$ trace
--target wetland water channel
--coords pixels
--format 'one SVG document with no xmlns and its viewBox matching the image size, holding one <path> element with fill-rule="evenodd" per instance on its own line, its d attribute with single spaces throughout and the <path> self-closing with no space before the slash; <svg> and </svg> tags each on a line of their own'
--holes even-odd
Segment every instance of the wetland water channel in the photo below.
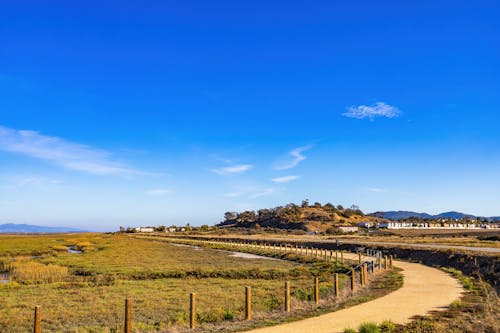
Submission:
<svg viewBox="0 0 500 333">
<path fill-rule="evenodd" d="M 250 259 L 256 259 L 273 260 L 278 261 L 282 259 L 278 259 L 264 256 L 258 255 L 242 252 L 238 252 L 222 250 L 212 249 L 216 251 L 230 254 L 230 256 L 239 258 Z M 205 249 L 203 248 L 198 246 L 182 244 L 174 243 L 170 243 L 171 245 L 181 247 L 186 247 L 191 248 L 197 251 L 202 251 Z"/>
<path fill-rule="evenodd" d="M 0 284 L 2 283 L 6 283 L 10 282 L 10 277 L 9 273 L 0 273 Z"/>
</svg>

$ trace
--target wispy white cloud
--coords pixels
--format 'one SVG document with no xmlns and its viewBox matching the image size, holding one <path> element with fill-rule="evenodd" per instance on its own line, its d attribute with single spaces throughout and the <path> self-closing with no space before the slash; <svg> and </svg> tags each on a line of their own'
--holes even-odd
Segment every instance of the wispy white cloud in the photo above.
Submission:
<svg viewBox="0 0 500 333">
<path fill-rule="evenodd" d="M 291 175 L 289 176 L 277 177 L 272 179 L 273 182 L 276 183 L 286 183 L 299 179 L 300 177 L 295 175 Z"/>
<path fill-rule="evenodd" d="M 347 107 L 347 111 L 341 115 L 348 117 L 359 119 L 370 118 L 368 119 L 372 120 L 376 117 L 382 117 L 393 118 L 398 117 L 401 113 L 399 109 L 394 106 L 387 104 L 383 102 L 378 102 L 371 106 L 363 105 Z"/>
<path fill-rule="evenodd" d="M 163 196 L 171 193 L 172 192 L 168 189 L 160 188 L 156 189 L 152 189 L 147 191 L 146 194 L 150 196 Z"/>
<path fill-rule="evenodd" d="M 250 195 L 250 198 L 257 198 L 267 196 L 272 194 L 275 193 L 275 189 L 271 188 L 265 188 L 263 189 L 258 191 Z"/>
<path fill-rule="evenodd" d="M 246 198 L 253 199 L 275 194 L 279 189 L 273 187 L 268 185 L 262 184 L 245 184 L 247 185 L 242 185 L 234 187 L 231 192 L 224 193 L 223 195 L 228 198 Z"/>
<path fill-rule="evenodd" d="M 368 188 L 368 191 L 378 193 L 385 193 L 389 191 L 388 189 L 382 188 Z"/>
<path fill-rule="evenodd" d="M 120 163 L 111 160 L 111 153 L 104 150 L 94 148 L 90 146 L 68 141 L 61 138 L 43 135 L 36 131 L 11 129 L 0 125 L 0 150 L 8 152 L 23 154 L 35 158 L 50 161 L 69 169 L 99 175 L 143 175 L 148 173 L 129 168 Z"/>
<path fill-rule="evenodd" d="M 311 146 L 303 146 L 294 149 L 291 151 L 289 153 L 286 157 L 282 158 L 276 162 L 274 164 L 274 169 L 279 170 L 285 170 L 290 169 L 296 167 L 296 166 L 307 158 L 303 153 L 304 152 L 311 149 L 313 147 Z"/>
<path fill-rule="evenodd" d="M 19 187 L 29 186 L 50 185 L 57 185 L 62 184 L 62 181 L 57 179 L 53 179 L 37 176 L 29 176 L 25 177 L 22 177 L 18 179 L 17 178 L 16 185 Z"/>
<path fill-rule="evenodd" d="M 220 175 L 224 175 L 239 174 L 244 173 L 253 168 L 253 165 L 249 164 L 242 164 L 240 165 L 235 165 L 224 167 L 212 169 L 210 170 L 213 172 Z"/>
<path fill-rule="evenodd" d="M 224 195 L 225 197 L 229 197 L 232 198 L 241 196 L 244 193 L 240 192 L 228 192 L 230 193 L 225 193 Z"/>
</svg>

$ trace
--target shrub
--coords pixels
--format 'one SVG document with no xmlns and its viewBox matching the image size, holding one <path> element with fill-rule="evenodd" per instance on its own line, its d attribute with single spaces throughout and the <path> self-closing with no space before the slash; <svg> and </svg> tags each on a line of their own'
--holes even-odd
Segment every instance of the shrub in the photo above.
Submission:
<svg viewBox="0 0 500 333">
<path fill-rule="evenodd" d="M 225 309 L 223 315 L 223 319 L 226 320 L 233 320 L 235 316 L 234 312 L 230 309 Z"/>
<path fill-rule="evenodd" d="M 471 278 L 470 277 L 466 277 L 462 279 L 462 284 L 464 288 L 468 290 L 472 290 L 474 289 L 474 285 Z"/>
<path fill-rule="evenodd" d="M 457 301 L 453 301 L 450 305 L 450 308 L 456 310 L 458 310 L 462 309 L 465 305 L 465 303 L 464 302 L 460 300 L 455 300 Z"/>
<path fill-rule="evenodd" d="M 361 333 L 380 333 L 380 329 L 379 328 L 376 324 L 372 323 L 364 323 L 360 325 L 358 332 Z"/>
<path fill-rule="evenodd" d="M 355 330 L 351 328 L 347 328 L 345 329 L 344 329 L 343 333 L 357 333 L 356 330 Z"/>
<path fill-rule="evenodd" d="M 263 304 L 265 308 L 269 311 L 276 309 L 281 308 L 281 303 L 278 297 L 274 295 L 270 295 L 270 297 L 263 301 Z"/>
<path fill-rule="evenodd" d="M 294 291 L 292 291 L 292 296 L 296 298 L 301 301 L 307 301 L 312 299 L 312 296 L 311 292 L 302 289 L 298 289 Z"/>
<path fill-rule="evenodd" d="M 394 331 L 396 327 L 396 325 L 392 322 L 388 320 L 384 320 L 379 326 L 380 330 L 381 333 L 390 333 Z"/>
</svg>

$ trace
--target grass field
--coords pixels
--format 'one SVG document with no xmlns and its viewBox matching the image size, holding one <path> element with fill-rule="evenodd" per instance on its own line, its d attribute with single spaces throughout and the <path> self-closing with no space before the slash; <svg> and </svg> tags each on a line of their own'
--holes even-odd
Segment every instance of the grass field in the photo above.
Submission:
<svg viewBox="0 0 500 333">
<path fill-rule="evenodd" d="M 253 308 L 256 313 L 276 310 L 283 307 L 283 285 L 285 280 L 291 280 L 294 308 L 303 307 L 312 296 L 312 276 L 319 274 L 322 280 L 321 294 L 325 295 L 332 290 L 331 271 L 337 269 L 335 265 L 323 266 L 304 264 L 281 260 L 235 258 L 231 252 L 212 249 L 180 246 L 153 239 L 141 239 L 124 235 L 100 234 L 70 234 L 66 235 L 24 236 L 0 236 L 0 270 L 9 271 L 13 282 L 0 284 L 0 333 L 30 332 L 34 305 L 42 306 L 44 332 L 114 332 L 121 329 L 123 318 L 123 307 L 125 298 L 133 299 L 134 329 L 141 332 L 161 331 L 173 327 L 173 331 L 184 329 L 188 318 L 188 301 L 190 291 L 198 294 L 198 319 L 202 324 L 242 318 L 244 306 L 244 286 L 252 286 Z M 72 254 L 67 251 L 68 246 L 82 250 L 82 254 Z M 341 283 L 347 285 L 347 279 L 342 276 Z"/>
</svg>

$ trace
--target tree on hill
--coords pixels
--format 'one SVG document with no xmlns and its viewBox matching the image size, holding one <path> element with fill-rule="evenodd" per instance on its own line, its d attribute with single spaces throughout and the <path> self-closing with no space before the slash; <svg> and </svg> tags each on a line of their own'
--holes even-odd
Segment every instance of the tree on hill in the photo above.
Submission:
<svg viewBox="0 0 500 333">
<path fill-rule="evenodd" d="M 229 212 L 229 211 L 224 214 L 224 217 L 226 221 L 231 220 L 233 220 L 237 218 L 237 213 L 235 212 Z"/>
</svg>

